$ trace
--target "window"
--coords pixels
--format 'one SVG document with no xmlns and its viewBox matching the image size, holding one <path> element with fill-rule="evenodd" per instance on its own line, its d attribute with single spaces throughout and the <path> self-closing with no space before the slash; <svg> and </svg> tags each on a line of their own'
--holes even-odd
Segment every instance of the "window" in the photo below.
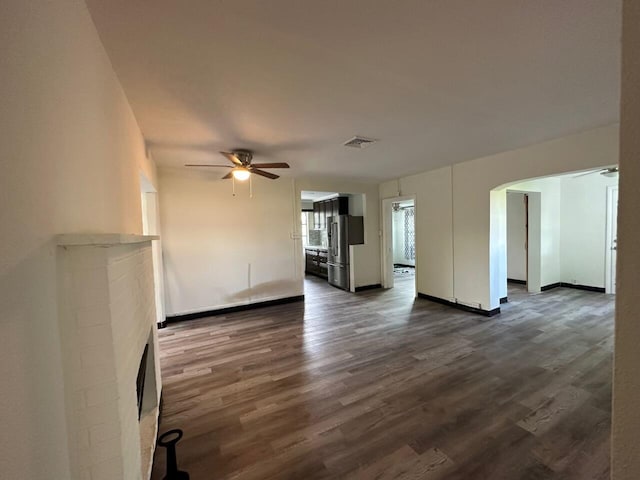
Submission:
<svg viewBox="0 0 640 480">
<path fill-rule="evenodd" d="M 301 214 L 301 231 L 302 243 L 303 247 L 309 246 L 309 229 L 310 221 L 313 222 L 313 212 L 309 212 L 303 211 Z"/>
</svg>

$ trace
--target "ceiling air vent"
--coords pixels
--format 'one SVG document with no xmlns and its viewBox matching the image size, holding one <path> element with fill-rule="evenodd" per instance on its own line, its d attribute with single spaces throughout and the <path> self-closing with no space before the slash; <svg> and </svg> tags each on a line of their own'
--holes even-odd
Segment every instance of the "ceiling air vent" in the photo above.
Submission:
<svg viewBox="0 0 640 480">
<path fill-rule="evenodd" d="M 349 147 L 361 149 L 365 148 L 374 143 L 378 141 L 377 140 L 360 136 L 356 136 L 344 143 L 344 146 Z"/>
</svg>

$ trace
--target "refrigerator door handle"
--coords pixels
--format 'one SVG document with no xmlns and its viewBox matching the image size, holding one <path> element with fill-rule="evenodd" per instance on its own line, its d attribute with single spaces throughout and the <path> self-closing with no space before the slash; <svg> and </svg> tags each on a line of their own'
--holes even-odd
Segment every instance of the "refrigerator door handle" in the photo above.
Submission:
<svg viewBox="0 0 640 480">
<path fill-rule="evenodd" d="M 337 225 L 335 222 L 331 224 L 331 228 L 332 248 L 332 254 L 334 257 L 338 256 L 338 243 L 337 227 L 336 229 Z"/>
<path fill-rule="evenodd" d="M 331 262 L 327 262 L 328 267 L 329 266 L 340 267 L 341 265 Z"/>
</svg>

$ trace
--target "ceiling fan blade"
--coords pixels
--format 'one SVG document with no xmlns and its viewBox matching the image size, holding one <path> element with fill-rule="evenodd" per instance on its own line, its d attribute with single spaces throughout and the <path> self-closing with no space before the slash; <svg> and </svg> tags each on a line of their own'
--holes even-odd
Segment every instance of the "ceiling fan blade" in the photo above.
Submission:
<svg viewBox="0 0 640 480">
<path fill-rule="evenodd" d="M 604 170 L 600 171 L 600 175 L 607 177 L 616 177 L 619 173 L 619 167 L 609 167 L 611 168 L 602 169 Z"/>
<path fill-rule="evenodd" d="M 222 179 L 228 179 L 232 177 L 232 172 L 229 172 L 229 173 L 222 177 Z"/>
<path fill-rule="evenodd" d="M 249 171 L 254 174 L 260 175 L 270 179 L 275 179 L 279 178 L 279 176 L 265 171 L 253 168 Z"/>
<path fill-rule="evenodd" d="M 252 167 L 257 168 L 290 168 L 289 164 L 283 162 L 281 163 L 251 163 Z"/>
<path fill-rule="evenodd" d="M 219 152 L 224 156 L 230 161 L 236 165 L 242 166 L 243 165 L 241 161 L 231 152 Z"/>
<path fill-rule="evenodd" d="M 232 168 L 231 166 L 227 165 L 207 164 L 186 164 L 183 166 L 188 167 L 207 167 L 226 168 Z"/>
<path fill-rule="evenodd" d="M 598 169 L 600 170 L 593 170 L 586 172 L 581 173 L 573 176 L 572 178 L 576 178 L 601 172 L 607 170 Z"/>
</svg>

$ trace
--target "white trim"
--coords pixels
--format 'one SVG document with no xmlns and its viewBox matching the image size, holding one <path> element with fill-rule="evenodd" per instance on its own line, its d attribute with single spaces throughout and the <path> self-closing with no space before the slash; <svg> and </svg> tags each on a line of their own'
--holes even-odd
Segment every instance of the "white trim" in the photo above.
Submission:
<svg viewBox="0 0 640 480">
<path fill-rule="evenodd" d="M 616 236 L 616 232 L 612 231 L 613 227 L 612 214 L 613 192 L 618 190 L 618 186 L 607 186 L 606 213 L 605 251 L 605 292 L 608 294 L 615 294 L 613 283 L 614 276 L 613 276 L 612 253 L 612 239 Z M 617 215 L 617 209 L 615 213 Z"/>
</svg>

